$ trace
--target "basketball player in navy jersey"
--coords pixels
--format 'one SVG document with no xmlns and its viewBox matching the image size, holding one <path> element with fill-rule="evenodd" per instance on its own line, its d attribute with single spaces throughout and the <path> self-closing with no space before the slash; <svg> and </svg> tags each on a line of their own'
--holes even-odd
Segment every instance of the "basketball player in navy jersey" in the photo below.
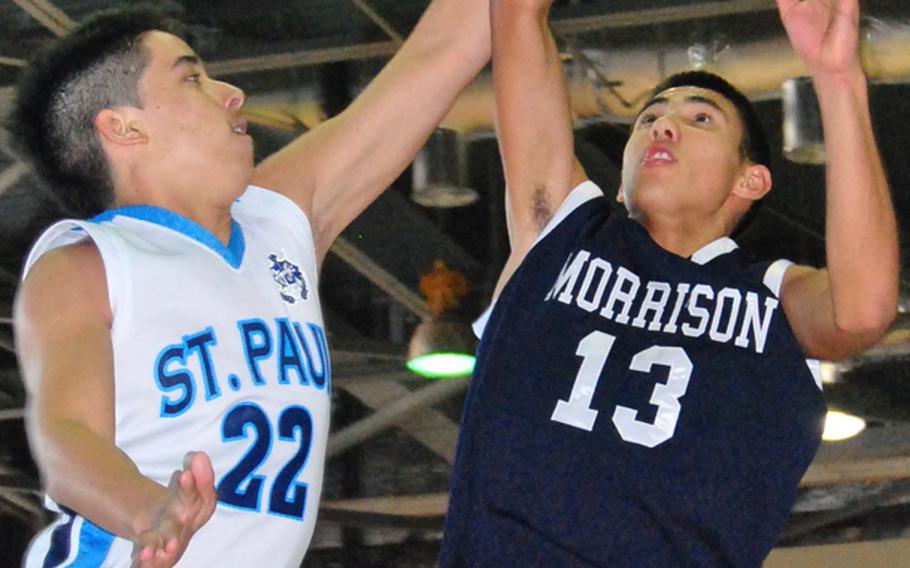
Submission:
<svg viewBox="0 0 910 568">
<path fill-rule="evenodd" d="M 496 289 L 496 298 L 482 329 L 477 365 L 464 409 L 441 561 L 442 566 L 758 567 L 772 548 L 788 516 L 800 480 L 818 447 L 825 409 L 812 358 L 839 359 L 869 346 L 880 337 L 896 315 L 898 262 L 895 222 L 888 187 L 872 133 L 865 78 L 858 56 L 858 0 L 778 0 L 780 15 L 793 47 L 812 75 L 821 107 L 827 154 L 827 269 L 750 261 L 729 237 L 744 216 L 772 188 L 764 139 L 748 100 L 720 78 L 700 72 L 674 76 L 657 88 L 635 120 L 625 149 L 620 198 L 630 215 L 609 217 L 602 193 L 575 163 L 568 98 L 557 50 L 546 24 L 550 0 L 493 0 L 491 14 L 498 132 L 507 185 L 511 253 Z"/>
<path fill-rule="evenodd" d="M 330 395 L 327 352 L 316 291 L 318 266 L 340 231 L 401 173 L 458 95 L 490 56 L 487 0 L 435 0 L 391 62 L 345 112 L 315 128 L 256 167 L 243 115 L 244 92 L 207 75 L 203 62 L 169 22 L 144 10 L 104 15 L 70 33 L 30 68 L 19 92 L 16 129 L 39 170 L 62 192 L 61 198 L 93 214 L 115 208 L 89 221 L 67 221 L 47 233 L 31 256 L 15 309 L 18 352 L 29 394 L 27 420 L 31 444 L 46 489 L 61 516 L 34 544 L 26 565 L 170 567 L 181 558 L 190 566 L 298 566 L 311 536 L 319 499 Z"/>
</svg>

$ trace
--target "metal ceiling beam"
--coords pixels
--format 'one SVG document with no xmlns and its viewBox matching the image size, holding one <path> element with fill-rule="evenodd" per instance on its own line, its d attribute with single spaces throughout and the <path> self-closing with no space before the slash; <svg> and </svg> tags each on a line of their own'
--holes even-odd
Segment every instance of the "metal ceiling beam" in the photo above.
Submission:
<svg viewBox="0 0 910 568">
<path fill-rule="evenodd" d="M 424 319 L 430 319 L 432 315 L 425 300 L 421 296 L 405 285 L 393 275 L 378 264 L 343 237 L 339 237 L 332 246 L 330 251 L 338 256 L 374 284 L 413 313 Z"/>
<path fill-rule="evenodd" d="M 910 456 L 903 456 L 879 458 L 865 458 L 861 456 L 855 456 L 848 461 L 824 462 L 815 462 L 809 468 L 800 483 L 800 487 L 812 487 L 873 482 L 880 482 L 910 477 Z"/>
<path fill-rule="evenodd" d="M 397 428 L 410 436 L 425 447 L 451 464 L 453 464 L 458 431 L 458 424 L 442 413 L 430 407 L 419 407 L 413 409 L 407 416 L 403 416 L 397 424 Z M 410 373 L 398 373 L 381 378 L 372 375 L 369 380 L 348 380 L 343 382 L 335 381 L 335 385 L 347 392 L 375 411 L 394 403 L 396 399 L 401 400 L 413 393 L 401 383 L 400 379 L 404 377 L 410 379 Z"/>
<path fill-rule="evenodd" d="M 415 530 L 439 530 L 443 528 L 445 514 L 448 507 L 448 493 L 363 498 L 329 501 L 324 501 L 320 506 L 319 521 L 332 521 L 346 526 L 369 527 L 391 527 Z"/>
<path fill-rule="evenodd" d="M 604 15 L 557 19 L 550 24 L 555 35 L 567 35 L 613 29 L 665 23 L 682 22 L 731 15 L 777 10 L 775 0 L 727 0 L 725 1 L 696 3 L 688 5 L 627 11 Z"/>
<path fill-rule="evenodd" d="M 366 0 L 351 0 L 366 16 L 378 26 L 394 41 L 400 45 L 404 40 L 403 36 L 384 18 L 370 6 Z"/>
<path fill-rule="evenodd" d="M 328 458 L 340 454 L 354 446 L 359 444 L 399 422 L 403 417 L 423 406 L 430 406 L 449 398 L 463 391 L 468 387 L 469 380 L 464 378 L 439 380 L 429 385 L 409 393 L 350 426 L 346 427 L 329 438 L 326 456 Z"/>
<path fill-rule="evenodd" d="M 17 67 L 23 67 L 27 65 L 27 61 L 23 59 L 16 58 L 3 56 L 0 56 L 0 65 L 12 66 Z"/>
<path fill-rule="evenodd" d="M 213 75 L 234 75 L 271 70 L 283 69 L 336 62 L 392 56 L 400 46 L 403 36 L 370 8 L 369 4 L 362 0 L 351 0 L 391 37 L 391 41 L 307 50 L 212 62 L 206 66 Z M 729 0 L 718 2 L 694 4 L 686 6 L 630 11 L 606 15 L 559 19 L 552 22 L 551 27 L 557 35 L 567 35 L 594 31 L 660 23 L 666 23 L 772 10 L 776 9 L 775 0 Z"/>
<path fill-rule="evenodd" d="M 4 409 L 0 410 L 0 421 L 11 420 L 19 420 L 24 418 L 25 414 L 24 408 L 19 408 L 17 409 Z"/>
<path fill-rule="evenodd" d="M 48 0 L 13 0 L 17 5 L 57 36 L 62 36 L 76 25 L 74 21 L 65 13 Z"/>
<path fill-rule="evenodd" d="M 870 512 L 879 507 L 884 506 L 910 496 L 910 478 L 887 483 L 873 491 L 864 493 L 850 501 L 842 508 L 791 522 L 780 538 L 783 540 L 792 540 L 805 535 L 826 526 L 851 519 Z"/>
<path fill-rule="evenodd" d="M 39 483 L 37 479 L 32 475 L 13 468 L 7 465 L 0 465 L 0 490 L 11 490 L 19 492 L 35 492 L 40 490 Z"/>
<path fill-rule="evenodd" d="M 379 42 L 300 51 L 212 62 L 207 64 L 207 68 L 211 74 L 216 76 L 231 75 L 236 75 L 248 73 L 291 68 L 335 62 L 348 61 L 390 56 L 397 51 L 399 44 L 394 41 Z"/>
<path fill-rule="evenodd" d="M 12 136 L 6 129 L 0 128 L 0 150 L 7 151 L 11 149 L 12 140 Z M 0 98 L 4 97 L 8 94 L 11 99 L 13 96 L 12 88 L 0 88 Z"/>
<path fill-rule="evenodd" d="M 0 87 L 0 120 L 7 116 L 8 116 L 11 111 L 15 97 L 15 87 Z M 4 142 L 8 146 L 9 137 L 4 130 L 0 129 L 0 142 Z"/>
<path fill-rule="evenodd" d="M 4 490 L 0 490 L 0 503 L 5 502 L 10 512 L 17 515 L 23 520 L 27 522 L 32 521 L 36 518 L 42 518 L 46 514 L 44 510 L 37 501 L 12 491 Z M 38 491 L 33 491 L 33 493 L 38 493 Z"/>
<path fill-rule="evenodd" d="M 17 162 L 0 173 L 0 196 L 8 189 L 17 182 L 29 171 L 29 167 L 23 162 Z"/>
</svg>

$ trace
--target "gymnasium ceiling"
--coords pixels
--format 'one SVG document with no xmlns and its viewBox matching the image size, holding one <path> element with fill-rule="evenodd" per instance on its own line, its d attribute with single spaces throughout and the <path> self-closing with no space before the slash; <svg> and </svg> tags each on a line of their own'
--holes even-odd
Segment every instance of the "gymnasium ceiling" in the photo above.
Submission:
<svg viewBox="0 0 910 568">
<path fill-rule="evenodd" d="M 465 382 L 425 383 L 406 372 L 403 363 L 409 334 L 427 311 L 417 290 L 420 277 L 439 258 L 465 274 L 471 287 L 463 311 L 474 316 L 483 308 L 507 252 L 502 207 L 503 184 L 491 126 L 489 73 L 485 70 L 444 122 L 459 133 L 467 158 L 467 182 L 481 197 L 475 204 L 457 209 L 427 209 L 410 200 L 411 172 L 407 172 L 339 240 L 323 267 L 322 290 L 335 369 L 336 411 L 325 504 L 315 544 L 330 552 L 340 541 L 349 546 L 436 542 Z M 772 0 L 557 0 L 552 23 L 564 53 L 576 113 L 579 151 L 592 176 L 614 190 L 627 117 L 649 85 L 662 76 L 695 65 L 725 73 L 755 100 L 774 144 L 775 189 L 742 244 L 759 256 L 820 265 L 824 256 L 823 169 L 818 166 L 795 164 L 781 157 L 781 81 L 800 73 L 780 28 Z M 425 0 L 227 0 L 219 2 L 188 0 L 154 3 L 188 21 L 211 74 L 244 87 L 259 158 L 344 107 L 398 47 L 429 2 Z M 881 347 L 839 366 L 841 381 L 828 388 L 830 404 L 864 415 L 872 426 L 855 440 L 824 446 L 807 478 L 783 544 L 877 539 L 909 534 L 910 402 L 907 326 L 902 315 Z M 27 533 L 38 521 L 37 476 L 22 437 L 23 391 L 11 349 L 10 308 L 24 254 L 40 229 L 68 212 L 53 200 L 17 155 L 14 139 L 0 128 L 0 487 L 0 515 Z M 871 91 L 875 124 L 900 220 L 910 214 L 910 167 L 905 157 L 906 124 L 910 121 L 910 9 L 903 0 L 863 1 L 866 67 L 874 81 Z M 0 0 L 0 119 L 8 113 L 17 73 L 35 50 L 96 9 L 132 4 L 122 0 Z M 910 276 L 907 224 L 902 222 L 902 281 L 907 305 Z"/>
</svg>

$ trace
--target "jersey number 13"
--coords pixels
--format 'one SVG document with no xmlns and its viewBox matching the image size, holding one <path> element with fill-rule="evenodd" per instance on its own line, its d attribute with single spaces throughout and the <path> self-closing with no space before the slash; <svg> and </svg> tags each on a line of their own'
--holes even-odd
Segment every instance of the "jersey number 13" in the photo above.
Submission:
<svg viewBox="0 0 910 568">
<path fill-rule="evenodd" d="M 617 404 L 612 417 L 612 422 L 623 440 L 652 448 L 672 438 L 681 408 L 679 401 L 686 391 L 693 367 L 685 351 L 681 347 L 652 346 L 636 354 L 629 365 L 629 369 L 649 374 L 655 365 L 669 368 L 666 383 L 656 383 L 649 402 L 658 408 L 653 422 L 637 420 L 638 410 Z M 551 420 L 591 432 L 600 411 L 591 408 L 592 399 L 616 337 L 600 331 L 595 331 L 582 338 L 575 353 L 583 359 L 568 399 L 558 401 L 552 415 Z"/>
</svg>

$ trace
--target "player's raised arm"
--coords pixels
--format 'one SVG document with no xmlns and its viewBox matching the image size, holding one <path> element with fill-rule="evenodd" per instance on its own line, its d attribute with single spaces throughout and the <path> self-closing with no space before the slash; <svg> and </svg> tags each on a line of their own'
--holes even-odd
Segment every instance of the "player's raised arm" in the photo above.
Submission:
<svg viewBox="0 0 910 568">
<path fill-rule="evenodd" d="M 867 82 L 859 60 L 859 0 L 778 0 L 779 11 L 792 45 L 810 70 L 820 103 L 827 157 L 826 181 L 827 185 L 826 226 L 827 270 L 818 271 L 801 267 L 788 269 L 782 292 L 783 303 L 797 337 L 810 355 L 837 360 L 868 346 L 879 338 L 895 317 L 897 308 L 899 263 L 896 225 L 887 181 L 874 138 L 868 100 Z"/>
<path fill-rule="evenodd" d="M 76 511 L 101 528 L 130 540 L 151 544 L 140 567 L 170 566 L 178 559 L 192 534 L 213 514 L 216 500 L 212 477 L 183 473 L 185 484 L 168 489 L 141 475 L 132 461 L 114 444 L 114 380 L 110 332 L 111 318 L 103 265 L 96 248 L 88 243 L 55 249 L 38 261 L 23 284 L 16 300 L 16 338 L 21 367 L 28 392 L 27 425 L 29 437 L 47 494 L 58 503 Z M 198 463 L 194 471 L 205 473 Z"/>
<path fill-rule="evenodd" d="M 496 126 L 507 186 L 507 215 L 512 252 L 500 278 L 499 289 L 521 261 L 536 238 L 576 182 L 582 179 L 575 169 L 572 122 L 568 95 L 558 51 L 547 22 L 551 0 L 491 0 L 491 23 L 493 42 L 493 66 L 496 107 Z"/>
<path fill-rule="evenodd" d="M 337 235 L 403 171 L 462 91 L 488 60 L 490 49 L 488 0 L 434 0 L 400 50 L 358 98 L 340 115 L 322 124 L 264 162 L 256 171 L 254 182 L 292 197 L 311 216 L 316 234 L 317 257 L 321 259 Z"/>
</svg>

